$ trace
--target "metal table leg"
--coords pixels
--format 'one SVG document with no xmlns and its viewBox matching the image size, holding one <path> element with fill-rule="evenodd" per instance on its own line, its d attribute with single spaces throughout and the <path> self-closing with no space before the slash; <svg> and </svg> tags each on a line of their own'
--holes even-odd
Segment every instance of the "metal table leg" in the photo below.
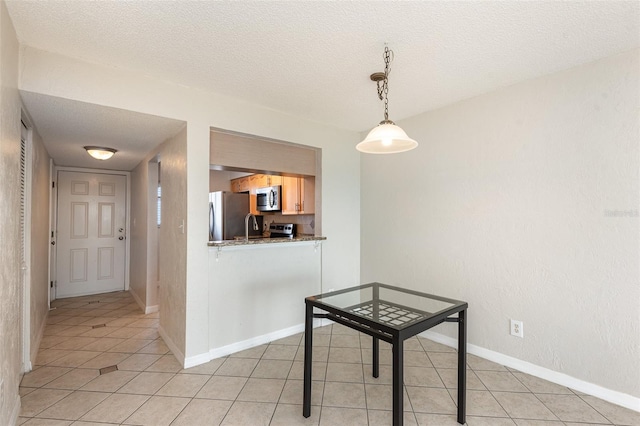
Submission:
<svg viewBox="0 0 640 426">
<path fill-rule="evenodd" d="M 372 374 L 374 378 L 378 378 L 379 376 L 379 340 L 377 337 L 373 337 L 372 352 L 372 367 L 373 371 Z"/>
<path fill-rule="evenodd" d="M 304 364 L 304 377 L 303 400 L 303 417 L 310 417 L 311 403 L 312 371 L 312 350 L 313 335 L 312 337 L 313 329 L 313 306 L 307 303 L 306 302 L 305 321 L 305 341 Z"/>
<path fill-rule="evenodd" d="M 392 385 L 393 411 L 392 415 L 393 421 L 393 426 L 403 426 L 403 399 L 404 395 L 403 386 L 403 340 L 397 336 L 393 338 L 393 372 Z"/>
<path fill-rule="evenodd" d="M 459 312 L 458 317 L 458 398 L 458 404 L 457 419 L 458 423 L 463 424 L 465 423 L 466 409 L 466 309 Z"/>
<path fill-rule="evenodd" d="M 379 339 L 373 335 L 372 349 L 372 353 L 373 357 L 372 361 L 373 377 L 378 379 L 379 375 Z M 379 320 L 379 284 L 375 284 L 372 288 L 372 301 L 373 311 L 372 313 L 374 322 Z"/>
</svg>

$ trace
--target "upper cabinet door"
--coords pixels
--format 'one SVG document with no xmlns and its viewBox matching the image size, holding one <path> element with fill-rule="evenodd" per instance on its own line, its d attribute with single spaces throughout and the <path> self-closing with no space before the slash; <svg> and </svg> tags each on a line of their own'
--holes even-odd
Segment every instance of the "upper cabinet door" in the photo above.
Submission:
<svg viewBox="0 0 640 426">
<path fill-rule="evenodd" d="M 282 215 L 289 215 L 298 214 L 299 210 L 299 178 L 295 177 L 282 177 Z"/>
<path fill-rule="evenodd" d="M 268 177 L 267 186 L 278 186 L 283 184 L 283 180 L 282 176 L 270 175 L 266 177 Z"/>
<path fill-rule="evenodd" d="M 238 178 L 231 180 L 231 184 L 232 192 L 245 192 L 250 190 L 250 181 L 249 176 L 245 176 L 245 177 Z"/>
<path fill-rule="evenodd" d="M 282 202 L 283 206 L 282 211 L 282 215 L 299 214 L 314 214 L 315 210 L 315 177 L 300 178 L 294 177 L 283 177 L 282 190 Z"/>
<path fill-rule="evenodd" d="M 315 214 L 315 179 L 316 178 L 312 177 L 299 178 L 300 201 L 299 202 L 299 214 Z"/>
</svg>

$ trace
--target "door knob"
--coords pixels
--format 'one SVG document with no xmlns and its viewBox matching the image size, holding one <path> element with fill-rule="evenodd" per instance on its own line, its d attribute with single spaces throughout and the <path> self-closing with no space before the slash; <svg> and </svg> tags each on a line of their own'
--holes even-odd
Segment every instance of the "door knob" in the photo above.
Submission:
<svg viewBox="0 0 640 426">
<path fill-rule="evenodd" d="M 55 244 L 55 241 L 51 241 L 51 245 L 55 246 L 56 242 Z"/>
<path fill-rule="evenodd" d="M 125 230 L 123 228 L 119 228 L 119 232 L 123 232 Z"/>
<path fill-rule="evenodd" d="M 120 240 L 124 240 L 124 236 L 119 236 L 118 239 Z"/>
</svg>

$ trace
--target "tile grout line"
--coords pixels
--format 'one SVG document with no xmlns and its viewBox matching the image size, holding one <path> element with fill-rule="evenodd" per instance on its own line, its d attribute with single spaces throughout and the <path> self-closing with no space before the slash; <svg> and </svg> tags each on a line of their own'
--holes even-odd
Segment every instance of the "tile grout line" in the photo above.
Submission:
<svg viewBox="0 0 640 426">
<path fill-rule="evenodd" d="M 52 391 L 62 393 L 66 395 L 53 403 L 46 402 L 45 408 L 37 411 L 30 417 L 25 417 L 21 416 L 20 421 L 25 423 L 31 419 L 49 419 L 49 417 L 37 417 L 50 408 L 55 406 L 66 400 L 76 393 L 84 392 L 89 393 L 98 393 L 107 394 L 106 398 L 95 404 L 89 404 L 90 406 L 86 412 L 73 422 L 78 421 L 94 409 L 104 401 L 114 395 L 136 395 L 146 397 L 145 401 L 130 414 L 120 424 L 127 421 L 132 416 L 153 397 L 164 398 L 180 398 L 186 401 L 185 405 L 174 414 L 171 422 L 175 422 L 195 400 L 222 401 L 230 402 L 225 412 L 220 411 L 221 417 L 221 422 L 228 418 L 234 403 L 243 401 L 238 401 L 238 397 L 247 386 L 253 375 L 264 358 L 269 348 L 280 345 L 286 347 L 296 345 L 279 344 L 275 342 L 270 342 L 258 359 L 256 363 L 246 377 L 242 376 L 226 376 L 229 377 L 242 377 L 246 379 L 245 382 L 233 400 L 201 398 L 195 398 L 215 375 L 229 358 L 225 356 L 225 360 L 212 370 L 211 373 L 198 374 L 196 375 L 207 377 L 196 390 L 193 396 L 183 396 L 159 395 L 159 392 L 173 380 L 181 376 L 190 375 L 183 368 L 176 371 L 172 371 L 172 366 L 166 363 L 153 367 L 157 363 L 163 362 L 170 353 L 165 352 L 161 347 L 158 353 L 154 353 L 158 348 L 149 348 L 151 353 L 139 352 L 150 346 L 158 344 L 162 340 L 157 336 L 152 339 L 149 338 L 151 330 L 155 329 L 152 321 L 147 323 L 143 322 L 138 324 L 148 324 L 151 326 L 135 327 L 128 327 L 128 325 L 143 319 L 153 320 L 157 320 L 157 317 L 145 318 L 144 314 L 134 314 L 133 310 L 125 308 L 133 303 L 126 303 L 127 297 L 123 296 L 110 301 L 113 303 L 121 303 L 119 308 L 112 310 L 104 310 L 98 315 L 91 315 L 90 313 L 93 308 L 106 308 L 107 303 L 94 303 L 91 309 L 77 307 L 76 302 L 69 302 L 65 304 L 61 304 L 57 306 L 58 310 L 56 314 L 48 318 L 56 318 L 50 322 L 47 318 L 47 328 L 51 327 L 51 333 L 44 335 L 51 341 L 57 341 L 48 348 L 42 348 L 38 351 L 38 355 L 47 350 L 57 351 L 67 351 L 65 354 L 50 360 L 46 364 L 38 365 L 34 363 L 34 369 L 30 374 L 42 369 L 57 369 L 66 371 L 59 375 L 49 379 L 47 375 L 50 374 L 48 370 L 41 371 L 40 375 L 35 376 L 32 382 L 37 383 L 40 377 L 46 378 L 42 383 L 37 386 L 23 386 L 22 383 L 27 375 L 22 378 L 20 388 L 31 390 L 20 398 L 25 398 L 30 394 L 37 391 Z M 83 365 L 90 362 L 94 359 L 105 354 L 114 354 L 127 355 L 123 360 L 113 364 L 118 365 L 127 361 L 136 355 L 159 357 L 149 364 L 139 367 L 134 370 L 120 370 L 118 366 L 118 371 L 129 372 L 132 376 L 120 383 L 119 381 L 114 391 L 105 391 L 98 388 L 91 390 L 81 389 L 102 376 L 95 377 L 80 386 L 73 384 L 83 381 L 82 377 L 74 378 L 73 373 L 79 372 L 84 370 L 89 371 L 97 371 L 98 369 Z M 527 420 L 530 416 L 526 418 L 514 417 L 506 410 L 504 405 L 496 398 L 496 393 L 521 394 L 528 394 L 532 395 L 538 403 L 552 414 L 558 423 L 565 424 L 560 418 L 541 398 L 542 395 L 560 395 L 564 396 L 579 397 L 574 401 L 579 401 L 586 405 L 603 418 L 603 423 L 608 421 L 610 425 L 615 423 L 581 395 L 572 389 L 568 388 L 569 393 L 544 392 L 536 393 L 531 387 L 526 385 L 524 380 L 516 375 L 517 370 L 507 368 L 508 375 L 503 376 L 513 379 L 527 390 L 503 391 L 490 389 L 485 383 L 487 379 L 494 379 L 488 374 L 475 374 L 481 372 L 491 372 L 496 371 L 483 364 L 477 365 L 482 368 L 478 370 L 471 367 L 467 359 L 466 367 L 470 373 L 476 375 L 479 382 L 485 389 L 481 392 L 487 392 L 499 407 L 505 412 L 508 419 L 515 423 L 518 420 Z M 362 382 L 364 401 L 364 408 L 366 416 L 366 423 L 371 425 L 375 418 L 371 419 L 371 414 L 376 411 L 376 407 L 370 407 L 367 397 L 367 390 L 366 371 L 371 364 L 365 364 L 365 359 L 363 355 L 363 350 L 367 349 L 361 333 L 337 333 L 336 325 L 332 324 L 328 334 L 329 336 L 329 343 L 327 347 L 327 359 L 322 362 L 325 366 L 324 371 L 324 377 L 321 381 L 323 386 L 322 387 L 319 406 L 312 406 L 319 410 L 316 425 L 322 424 L 324 406 L 326 385 L 329 369 L 329 360 L 332 348 L 342 347 L 343 342 L 346 348 L 351 347 L 349 341 L 352 336 L 358 338 L 357 347 L 359 352 L 362 376 Z M 149 340 L 149 342 L 134 352 L 127 351 L 123 352 L 109 352 L 110 348 L 105 350 L 92 351 L 86 348 L 93 343 L 89 343 L 77 349 L 54 349 L 54 347 L 67 340 L 79 337 L 93 338 L 95 343 L 103 338 L 115 338 L 107 336 L 124 328 L 136 329 L 137 327 L 140 331 L 124 339 L 123 343 L 128 340 Z M 56 333 L 68 334 L 76 332 L 72 327 L 87 327 L 93 330 L 90 326 L 83 326 L 84 323 L 95 323 L 101 321 L 101 317 L 109 317 L 109 315 L 118 315 L 116 321 L 120 318 L 131 318 L 132 321 L 123 326 L 112 327 L 115 329 L 104 336 L 82 336 L 89 331 L 73 336 L 61 336 Z M 456 402 L 453 393 L 457 388 L 451 388 L 447 387 L 444 373 L 449 373 L 444 370 L 448 370 L 447 365 L 439 368 L 435 365 L 431 354 L 440 353 L 447 353 L 451 351 L 439 351 L 437 346 L 434 351 L 429 351 L 425 345 L 427 345 L 427 339 L 422 340 L 418 336 L 417 340 L 422 350 L 413 351 L 425 354 L 430 363 L 429 367 L 434 370 L 441 386 L 430 385 L 431 381 L 417 384 L 419 388 L 441 389 L 445 390 L 455 406 Z M 151 394 L 129 393 L 127 392 L 117 393 L 143 373 L 152 373 L 169 374 L 168 379 Z M 267 423 L 272 423 L 277 420 L 278 407 L 286 405 L 299 405 L 292 402 L 286 403 L 282 400 L 287 384 L 291 381 L 301 381 L 298 379 L 290 378 L 294 368 L 298 354 L 303 347 L 302 343 L 299 338 L 298 344 L 283 382 L 284 382 L 276 401 L 271 417 L 267 421 Z M 76 366 L 62 366 L 50 365 L 57 363 L 65 363 L 59 359 L 83 352 L 98 352 L 99 354 L 92 358 Z M 413 420 L 418 424 L 418 414 L 433 415 L 439 413 L 421 412 L 416 412 L 406 384 L 403 382 L 403 399 L 405 394 L 409 397 L 408 406 L 404 408 L 413 412 Z M 87 318 L 85 321 L 77 324 L 60 324 L 61 322 L 68 321 L 75 322 L 70 318 Z M 336 343 L 342 345 L 334 347 L 333 336 L 351 336 L 344 340 Z M 358 383 L 349 381 L 347 377 L 343 377 L 338 374 L 337 380 L 332 380 L 332 382 L 341 383 Z M 72 386 L 72 389 L 57 387 L 46 387 L 59 380 L 60 385 L 53 386 Z M 477 416 L 488 419 L 494 418 L 494 416 L 485 414 L 481 411 Z M 69 376 L 69 385 L 64 385 L 64 377 Z M 496 389 L 500 389 L 504 386 L 491 385 Z M 270 377 L 254 377 L 257 379 L 270 379 Z M 371 385 L 382 385 L 382 383 L 378 383 L 372 382 Z M 602 406 L 607 412 L 609 412 L 608 406 Z M 610 415 L 617 416 L 616 412 L 612 411 Z M 501 374 L 496 376 L 496 381 L 502 376 Z M 529 420 L 541 420 L 534 418 L 540 416 L 535 416 Z M 350 408 L 348 407 L 334 407 L 339 409 Z M 65 413 L 58 410 L 61 416 Z M 64 306 L 72 306 L 72 308 L 64 308 Z M 158 369 L 154 371 L 148 370 L 154 368 Z M 89 304 L 85 303 L 81 306 L 86 306 Z M 550 397 L 544 397 L 550 401 Z M 343 364 L 354 364 L 352 363 L 340 363 Z M 66 319 L 58 319 L 57 317 L 64 318 Z M 73 380 L 80 380 L 74 383 Z M 481 376 L 485 376 L 484 381 Z M 539 388 L 547 390 L 549 388 Z M 491 411 L 484 410 L 486 413 Z M 116 311 L 120 311 L 117 313 L 112 313 Z M 476 362 L 474 358 L 472 363 Z M 402 415 L 406 415 L 405 411 Z M 131 347 L 135 346 L 133 343 Z"/>
<path fill-rule="evenodd" d="M 556 417 L 556 420 L 561 422 L 565 425 L 565 422 L 561 420 L 559 416 L 554 412 L 538 397 L 534 391 L 530 388 L 516 376 L 513 373 L 509 368 L 509 373 L 531 393 L 544 407 Z M 506 408 L 505 410 L 512 420 L 514 420 L 511 416 L 507 411 Z M 500 403 L 499 400 L 498 403 Z"/>
<path fill-rule="evenodd" d="M 611 425 L 615 425 L 615 423 L 610 419 L 605 414 L 601 412 L 595 407 L 582 397 L 583 396 L 576 393 L 575 395 L 581 400 L 585 403 L 609 422 Z"/>
<path fill-rule="evenodd" d="M 368 426 L 371 422 L 369 412 L 369 405 L 367 395 L 367 389 L 365 377 L 366 373 L 365 369 L 366 369 L 364 361 L 364 357 L 362 353 L 362 332 L 355 336 L 357 337 L 358 341 L 358 348 L 361 360 L 361 368 L 363 376 L 363 380 L 364 400 L 365 408 L 367 419 Z M 330 343 L 329 352 L 331 348 L 331 340 Z M 333 328 L 332 331 L 333 334 Z"/>
</svg>

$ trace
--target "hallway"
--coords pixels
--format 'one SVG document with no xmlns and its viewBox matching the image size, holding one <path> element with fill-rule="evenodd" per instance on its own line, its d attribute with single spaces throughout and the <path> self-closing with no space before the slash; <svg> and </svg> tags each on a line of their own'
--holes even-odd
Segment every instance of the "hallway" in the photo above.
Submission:
<svg viewBox="0 0 640 426">
<path fill-rule="evenodd" d="M 390 349 L 381 341 L 380 379 L 373 379 L 370 374 L 371 339 L 339 325 L 318 328 L 314 333 L 314 358 L 312 414 L 307 420 L 302 417 L 302 375 L 303 339 L 299 334 L 183 370 L 157 333 L 159 313 L 144 315 L 127 291 L 55 300 L 34 369 L 21 382 L 22 410 L 18 425 L 79 426 L 118 424 L 159 426 L 164 425 L 283 425 L 287 426 L 306 425 L 389 425 L 391 420 Z M 516 426 L 640 425 L 640 414 L 479 358 L 468 355 L 468 406 L 467 425 L 472 426 Z M 455 426 L 456 353 L 453 349 L 422 338 L 413 338 L 405 342 L 405 425 Z"/>
</svg>

